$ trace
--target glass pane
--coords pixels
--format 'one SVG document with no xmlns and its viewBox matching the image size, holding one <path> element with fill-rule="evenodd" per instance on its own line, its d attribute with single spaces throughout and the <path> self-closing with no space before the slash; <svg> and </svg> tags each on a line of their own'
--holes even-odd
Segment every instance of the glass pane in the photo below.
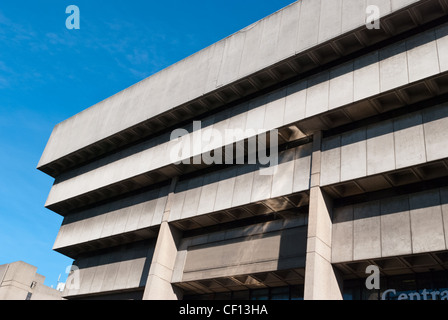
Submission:
<svg viewBox="0 0 448 320">
<path fill-rule="evenodd" d="M 237 291 L 233 292 L 232 299 L 235 300 L 249 300 L 249 292 L 248 290 L 245 290 L 241 291 Z"/>
<path fill-rule="evenodd" d="M 432 274 L 433 284 L 433 288 L 435 289 L 448 288 L 447 275 L 448 274 L 444 271 L 440 271 L 442 272 L 435 272 Z"/>
<path fill-rule="evenodd" d="M 291 286 L 290 289 L 291 300 L 303 300 L 303 295 L 304 289 L 303 285 L 299 285 L 295 286 Z"/>
<path fill-rule="evenodd" d="M 256 289 L 258 290 L 253 290 L 251 293 L 251 300 L 268 300 L 269 298 L 269 290 L 267 289 Z"/>
<path fill-rule="evenodd" d="M 350 290 L 345 291 L 347 290 L 344 290 L 343 296 L 343 300 L 354 300 L 353 297 L 352 289 L 348 289 Z"/>
<path fill-rule="evenodd" d="M 271 299 L 274 300 L 289 300 L 289 287 L 279 287 L 277 288 L 272 288 L 271 291 Z"/>
<path fill-rule="evenodd" d="M 215 296 L 215 300 L 231 300 L 232 298 L 232 293 L 230 292 L 224 292 L 220 293 L 216 293 Z"/>
</svg>

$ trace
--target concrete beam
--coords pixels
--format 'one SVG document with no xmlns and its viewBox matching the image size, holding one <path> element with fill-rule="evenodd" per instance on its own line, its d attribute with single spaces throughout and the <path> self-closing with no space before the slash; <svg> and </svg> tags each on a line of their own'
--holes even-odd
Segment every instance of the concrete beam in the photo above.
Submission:
<svg viewBox="0 0 448 320">
<path fill-rule="evenodd" d="M 312 185 L 310 191 L 308 227 L 306 263 L 305 273 L 304 300 L 319 300 L 342 299 L 342 282 L 337 270 L 331 265 L 332 257 L 332 200 L 321 189 L 318 185 Z M 321 151 L 322 140 L 320 134 L 314 136 L 313 142 L 312 167 L 312 173 L 319 176 L 320 166 Z"/>
<path fill-rule="evenodd" d="M 167 221 L 163 221 L 161 225 L 154 254 L 144 292 L 143 300 L 181 300 L 183 293 L 179 288 L 172 286 L 171 281 L 175 265 L 175 261 L 177 254 L 177 250 L 181 237 L 181 233 L 175 228 L 169 225 Z"/>
<path fill-rule="evenodd" d="M 387 172 L 446 158 L 448 154 L 448 150 L 442 146 L 448 129 L 448 121 L 446 116 L 448 112 L 448 104 L 444 103 L 423 110 L 414 112 L 398 117 L 375 123 L 355 130 L 325 138 L 322 144 L 322 157 L 321 164 L 320 185 L 324 186 L 339 182 L 347 181 L 372 175 Z"/>
<path fill-rule="evenodd" d="M 286 127 L 296 123 L 299 127 L 308 117 L 350 106 L 357 96 L 367 98 L 369 94 L 377 94 L 381 91 L 410 83 L 408 72 L 414 74 L 416 80 L 430 73 L 421 74 L 420 67 L 407 65 L 408 56 L 414 59 L 423 55 L 422 61 L 428 56 L 440 57 L 441 52 L 435 55 L 436 42 L 435 37 L 436 29 L 425 32 L 429 36 L 423 39 L 418 35 L 398 44 L 382 49 L 379 54 L 369 54 L 354 61 L 302 80 L 285 88 L 275 91 L 214 115 L 203 120 L 203 127 L 201 131 L 204 135 L 207 130 L 217 130 L 225 137 L 225 129 L 262 129 L 266 131 L 276 128 Z M 121 181 L 153 171 L 163 171 L 174 162 L 170 158 L 170 150 L 180 142 L 169 141 L 169 133 L 139 144 L 117 154 L 100 159 L 80 168 L 66 172 L 57 178 L 47 199 L 46 206 L 50 206 Z M 425 158 L 423 130 L 415 126 L 415 130 L 399 130 L 394 135 L 396 144 L 411 134 L 416 137 L 415 143 L 411 138 L 412 146 L 406 144 L 395 146 L 395 153 L 397 168 L 403 167 Z M 189 146 L 194 134 L 190 132 L 182 145 L 183 150 L 187 150 L 181 160 L 201 155 L 225 144 L 218 141 L 212 145 L 204 142 L 202 150 L 190 150 Z M 343 178 L 366 173 L 365 165 L 359 172 L 346 171 L 343 167 L 339 173 Z M 342 157 L 347 152 L 356 154 L 349 149 L 366 149 L 362 142 L 352 147 L 342 146 Z M 248 130 L 241 138 L 232 138 L 231 143 L 254 136 Z M 437 66 L 427 69 L 436 74 L 439 72 L 439 62 L 435 58 Z M 404 75 L 406 79 L 402 81 L 395 74 Z M 335 180 L 334 179 L 323 174 L 322 179 Z M 393 74 L 387 74 L 391 69 L 396 69 Z M 336 171 L 331 168 L 331 174 L 336 175 Z M 411 153 L 410 147 L 416 149 Z M 400 125 L 398 120 L 394 125 Z M 367 171 L 373 170 L 368 166 Z M 412 153 L 415 157 L 410 159 Z"/>
<path fill-rule="evenodd" d="M 317 186 L 311 188 L 310 193 L 309 218 L 307 242 L 304 295 L 305 300 L 342 300 L 342 279 L 337 270 L 333 267 L 331 258 L 332 250 L 331 236 L 332 230 L 331 212 L 332 208 L 331 199 Z"/>
<path fill-rule="evenodd" d="M 324 0 L 302 0 L 294 3 L 275 13 L 173 65 L 56 125 L 39 162 L 38 167 L 42 167 L 54 161 L 136 125 L 143 121 L 160 116 L 166 112 L 217 90 L 231 85 L 235 81 L 264 70 L 286 58 L 293 58 L 298 54 L 358 28 L 362 28 L 365 23 L 365 6 L 369 4 L 379 5 L 381 17 L 388 16 L 391 12 L 421 1 L 413 0 L 401 1 L 397 4 L 390 0 L 369 1 L 365 3 L 360 1 Z M 406 60 L 401 57 L 390 62 L 390 70 Z M 402 79 L 394 77 L 386 87 Z"/>
<path fill-rule="evenodd" d="M 447 188 L 437 188 L 421 192 L 387 198 L 340 207 L 335 210 L 334 214 L 332 234 L 332 263 L 346 262 L 425 253 L 444 250 L 447 248 L 446 214 Z"/>
<path fill-rule="evenodd" d="M 156 244 L 155 249 L 148 276 L 143 297 L 143 300 L 177 300 L 182 299 L 182 290 L 173 286 L 171 281 L 175 267 L 175 263 L 179 245 L 182 237 L 182 233 L 174 227 L 169 224 L 168 221 L 173 202 L 174 192 L 177 182 L 177 178 L 173 178 L 170 189 Z"/>
</svg>

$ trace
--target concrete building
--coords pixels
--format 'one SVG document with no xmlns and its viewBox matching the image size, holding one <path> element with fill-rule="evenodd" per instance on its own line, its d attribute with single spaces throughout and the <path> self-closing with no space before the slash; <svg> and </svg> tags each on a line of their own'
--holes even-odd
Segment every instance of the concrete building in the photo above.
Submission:
<svg viewBox="0 0 448 320">
<path fill-rule="evenodd" d="M 55 250 L 74 259 L 73 285 L 67 285 L 63 297 L 70 299 L 354 299 L 397 298 L 399 294 L 426 290 L 439 299 L 448 285 L 448 37 L 448 0 L 300 0 L 56 125 L 39 162 L 38 169 L 55 178 L 45 206 L 64 218 L 54 245 Z M 269 132 L 268 139 L 259 139 L 273 156 L 278 150 L 278 163 L 249 163 L 249 144 L 255 133 Z M 381 289 L 367 289 L 365 282 L 368 265 L 379 266 Z M 378 8 L 380 28 L 375 29 L 366 24 L 368 5 Z M 239 129 L 244 132 L 224 142 L 213 138 Z M 177 128 L 187 132 L 183 139 L 172 140 L 171 134 Z M 245 152 L 244 164 L 236 162 L 237 151 Z M 205 161 L 211 157 L 228 160 L 225 164 Z M 180 158 L 173 159 L 173 147 L 181 153 Z M 192 121 L 202 121 L 199 130 Z"/>
<path fill-rule="evenodd" d="M 37 267 L 31 265 L 22 261 L 17 261 L 12 263 L 0 265 L 0 300 L 62 300 L 62 292 L 44 285 L 45 277 L 37 273 Z"/>
</svg>

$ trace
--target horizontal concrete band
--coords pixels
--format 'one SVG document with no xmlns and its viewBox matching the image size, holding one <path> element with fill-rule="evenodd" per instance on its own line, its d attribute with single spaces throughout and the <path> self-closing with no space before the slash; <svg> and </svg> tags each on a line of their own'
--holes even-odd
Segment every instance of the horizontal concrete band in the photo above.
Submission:
<svg viewBox="0 0 448 320">
<path fill-rule="evenodd" d="M 118 200 L 76 213 L 70 214 L 65 217 L 60 228 L 54 244 L 53 249 L 56 250 L 82 243 L 86 243 L 101 239 L 107 239 L 111 237 L 128 233 L 144 233 L 145 237 L 150 237 L 151 235 L 148 229 L 160 225 L 165 208 L 168 192 L 168 187 L 164 187 Z M 156 232 L 152 236 L 156 236 Z"/>
<path fill-rule="evenodd" d="M 306 249 L 306 215 L 300 215 L 292 219 L 283 219 L 192 237 L 182 239 L 179 245 L 178 251 L 174 253 L 175 265 L 173 275 L 168 280 L 174 283 L 204 279 L 212 277 L 222 277 L 259 272 L 275 271 L 299 267 L 303 268 Z M 100 254 L 79 256 L 73 263 L 78 268 L 76 279 L 73 284 L 78 284 L 79 288 L 71 286 L 64 293 L 65 297 L 81 296 L 91 294 L 127 290 L 141 288 L 145 285 L 155 246 L 155 240 L 149 240 L 111 248 Z M 222 268 L 212 267 L 219 261 L 226 261 L 221 264 Z M 213 259 L 213 254 L 219 252 L 220 259 Z"/>
<path fill-rule="evenodd" d="M 448 150 L 442 146 L 448 133 L 448 104 L 442 104 L 399 117 L 387 120 L 324 139 L 322 143 L 321 170 L 320 184 L 324 186 L 417 165 L 448 157 Z M 311 143 L 280 153 L 278 166 L 273 175 L 261 175 L 258 167 L 254 165 L 237 166 L 182 181 L 176 187 L 171 207 L 170 222 L 202 216 L 200 224 L 213 224 L 214 219 L 206 216 L 208 214 L 262 202 L 275 211 L 275 204 L 285 208 L 283 203 L 270 204 L 278 197 L 282 197 L 308 190 L 310 185 L 311 155 Z M 55 243 L 55 250 L 61 248 L 155 226 L 160 224 L 169 187 L 165 187 L 66 216 Z"/>
<path fill-rule="evenodd" d="M 445 187 L 416 193 L 346 206 L 334 209 L 332 236 L 332 263 L 347 262 L 366 259 L 371 259 L 446 250 L 448 246 L 448 189 Z"/>
<path fill-rule="evenodd" d="M 279 156 L 279 165 L 274 167 L 259 170 L 257 166 L 245 165 L 221 170 L 217 172 L 180 182 L 173 197 L 169 221 L 189 218 L 195 216 L 237 207 L 299 192 L 309 190 L 311 154 L 311 143 L 282 152 Z M 268 173 L 273 168 L 272 174 Z"/>
<path fill-rule="evenodd" d="M 380 16 L 384 17 L 406 6 L 426 1 L 405 0 L 301 0 L 187 58 L 91 107 L 56 125 L 38 165 L 40 167 L 112 135 L 170 110 L 191 100 L 196 99 L 274 64 L 350 31 L 365 25 L 366 17 L 366 9 L 368 5 L 377 5 L 380 10 Z M 405 21 L 415 19 L 408 16 Z"/>
<path fill-rule="evenodd" d="M 306 231 L 307 219 L 305 214 L 292 219 L 282 219 L 254 225 L 211 233 L 199 236 L 182 239 L 177 255 L 172 281 L 173 283 L 223 277 L 293 268 L 303 268 L 306 251 Z"/>
<path fill-rule="evenodd" d="M 448 103 L 442 104 L 396 118 L 383 121 L 344 133 L 323 139 L 322 146 L 320 186 L 323 186 L 395 170 L 441 159 L 448 158 L 448 151 L 444 146 L 448 132 Z"/>
<path fill-rule="evenodd" d="M 267 208 L 258 214 L 266 213 L 266 210 L 273 211 L 292 208 L 297 204 L 283 199 L 275 200 L 277 198 L 308 190 L 310 177 L 311 143 L 280 153 L 279 162 L 272 174 L 262 175 L 268 168 L 260 170 L 258 166 L 252 165 L 247 165 L 224 169 L 219 171 L 179 182 L 174 192 L 170 212 L 169 221 L 174 222 L 200 216 L 202 225 L 209 225 L 216 224 L 215 218 L 205 216 L 208 214 L 232 208 L 258 204 L 267 200 Z M 67 215 L 64 219 L 56 239 L 53 249 L 60 251 L 65 248 L 85 243 L 108 239 L 128 233 L 145 233 L 145 237 L 150 237 L 148 228 L 160 226 L 168 194 L 168 186 L 121 199 L 85 210 Z"/>
<path fill-rule="evenodd" d="M 64 294 L 65 297 L 76 296 L 81 296 L 87 294 L 92 294 L 111 291 L 119 291 L 140 288 L 145 286 L 155 246 L 155 240 L 153 239 L 111 248 L 107 251 L 91 256 L 82 256 L 76 259 L 73 264 L 78 268 L 75 274 L 73 283 L 66 287 Z"/>
<path fill-rule="evenodd" d="M 205 139 L 198 150 L 191 146 L 198 131 L 192 133 L 191 126 L 186 128 L 189 133 L 182 141 L 169 141 L 169 134 L 163 135 L 120 152 L 93 162 L 77 169 L 66 172 L 57 178 L 45 205 L 48 206 L 132 177 L 164 168 L 172 164 L 170 150 L 181 145 L 183 159 L 187 159 L 224 145 L 223 141 L 214 140 L 209 133 L 218 132 L 222 137 L 226 137 L 226 130 L 241 130 L 243 135 L 230 137 L 230 143 L 254 136 L 253 132 L 258 130 L 267 131 L 296 124 L 300 129 L 302 121 L 307 121 L 311 117 L 374 97 L 379 94 L 393 90 L 401 86 L 420 81 L 448 70 L 448 26 L 444 25 L 361 57 L 355 60 L 248 102 L 213 116 L 203 119 L 201 134 Z"/>
</svg>

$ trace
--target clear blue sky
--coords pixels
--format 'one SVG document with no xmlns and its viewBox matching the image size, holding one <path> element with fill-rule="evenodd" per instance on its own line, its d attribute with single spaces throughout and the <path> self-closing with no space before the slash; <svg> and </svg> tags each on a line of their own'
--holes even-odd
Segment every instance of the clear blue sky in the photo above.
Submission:
<svg viewBox="0 0 448 320">
<path fill-rule="evenodd" d="M 65 119 L 168 66 L 212 44 L 295 1 L 292 0 L 210 0 L 206 1 L 192 0 L 157 1 L 149 0 L 108 1 L 104 0 L 0 0 L 0 264 L 21 260 L 38 267 L 38 272 L 46 277 L 46 285 L 56 286 L 58 275 L 62 274 L 61 281 L 66 279 L 65 269 L 73 260 L 51 250 L 63 217 L 44 208 L 45 201 L 54 179 L 35 169 L 54 126 Z M 68 30 L 64 24 L 68 16 L 65 12 L 66 6 L 74 4 L 80 8 L 80 30 Z"/>
</svg>

